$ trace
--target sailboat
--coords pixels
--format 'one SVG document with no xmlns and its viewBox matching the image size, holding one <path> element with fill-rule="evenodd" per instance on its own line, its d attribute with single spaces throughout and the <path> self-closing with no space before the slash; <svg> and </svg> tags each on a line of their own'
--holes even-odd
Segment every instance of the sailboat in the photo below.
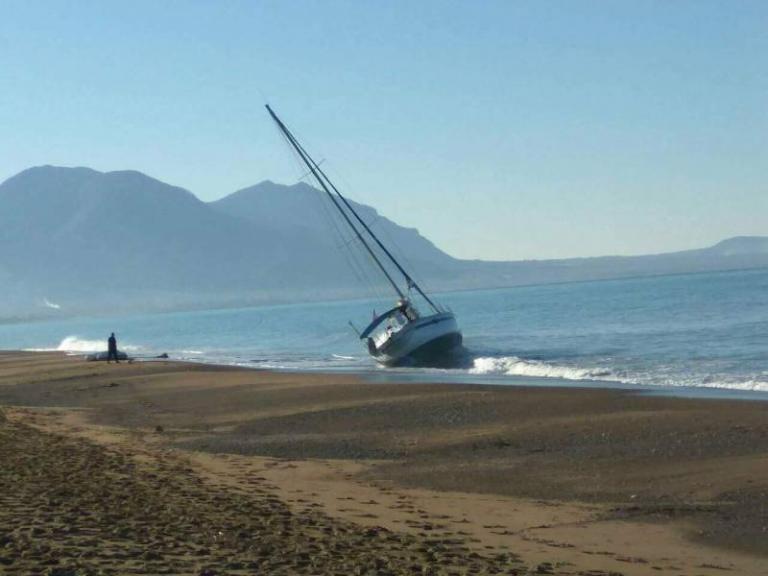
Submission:
<svg viewBox="0 0 768 576">
<path fill-rule="evenodd" d="M 370 354 L 376 361 L 386 366 L 409 365 L 448 365 L 454 353 L 461 347 L 462 337 L 454 312 L 441 306 L 428 296 L 394 256 L 331 181 L 318 164 L 307 152 L 270 106 L 266 104 L 266 109 L 283 135 L 354 234 L 357 239 L 393 289 L 395 300 L 394 307 L 381 314 L 375 314 L 369 325 L 357 334 Z M 429 309 L 426 313 L 418 309 L 412 297 L 414 291 L 423 299 Z M 394 269 L 390 272 L 382 259 L 388 260 Z M 402 277 L 399 283 L 394 277 L 398 275 Z M 375 253 L 374 244 L 382 254 Z"/>
</svg>

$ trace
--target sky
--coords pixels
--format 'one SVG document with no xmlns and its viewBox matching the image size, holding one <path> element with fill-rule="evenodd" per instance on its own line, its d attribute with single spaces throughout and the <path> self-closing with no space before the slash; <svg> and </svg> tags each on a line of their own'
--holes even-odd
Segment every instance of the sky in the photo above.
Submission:
<svg viewBox="0 0 768 576">
<path fill-rule="evenodd" d="M 448 253 L 461 258 L 530 259 L 661 252 L 706 246 L 733 235 L 768 235 L 768 1 L 647 0 L 309 1 L 0 0 L 0 181 L 34 165 L 88 166 L 102 171 L 134 169 L 188 190 L 207 202 L 266 179 L 292 185 L 304 176 L 262 107 L 268 101 L 345 193 L 405 226 L 414 227 Z"/>
</svg>

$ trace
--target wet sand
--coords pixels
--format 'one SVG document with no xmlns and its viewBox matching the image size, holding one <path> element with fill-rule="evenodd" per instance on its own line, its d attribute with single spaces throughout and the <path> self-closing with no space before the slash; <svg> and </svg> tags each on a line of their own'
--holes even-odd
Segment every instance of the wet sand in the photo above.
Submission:
<svg viewBox="0 0 768 576">
<path fill-rule="evenodd" d="M 768 403 L 641 396 L 627 391 L 466 385 L 365 383 L 353 376 L 275 373 L 165 362 L 107 365 L 51 353 L 0 353 L 0 574 L 54 573 L 65 574 L 257 574 L 526 574 L 768 574 Z"/>
</svg>

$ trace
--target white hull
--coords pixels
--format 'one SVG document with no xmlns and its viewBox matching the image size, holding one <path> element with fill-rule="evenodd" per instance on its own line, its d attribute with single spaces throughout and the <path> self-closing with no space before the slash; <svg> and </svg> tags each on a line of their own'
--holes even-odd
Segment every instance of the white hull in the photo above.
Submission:
<svg viewBox="0 0 768 576">
<path fill-rule="evenodd" d="M 393 334 L 384 343 L 379 346 L 373 356 L 378 362 L 387 365 L 407 364 L 418 363 L 422 361 L 443 360 L 455 349 L 461 345 L 462 337 L 455 318 L 449 311 L 420 318 L 407 324 L 404 328 Z"/>
</svg>

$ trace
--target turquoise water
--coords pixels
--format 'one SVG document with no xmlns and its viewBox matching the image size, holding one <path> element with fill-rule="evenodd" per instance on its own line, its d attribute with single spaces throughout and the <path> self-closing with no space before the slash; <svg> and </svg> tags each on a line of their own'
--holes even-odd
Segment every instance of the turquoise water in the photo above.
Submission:
<svg viewBox="0 0 768 576">
<path fill-rule="evenodd" d="M 568 381 L 643 386 L 720 388 L 768 392 L 768 270 L 734 272 L 536 286 L 437 295 L 439 301 L 454 310 L 464 333 L 467 356 L 463 366 L 449 371 L 399 368 L 395 374 L 402 379 L 451 379 L 515 383 L 522 378 L 541 378 L 543 383 Z M 0 325 L 0 349 L 54 349 L 78 352 L 104 349 L 108 333 L 116 331 L 121 348 L 139 356 L 169 353 L 173 358 L 262 368 L 312 370 L 350 370 L 385 375 L 391 371 L 375 366 L 347 322 L 362 326 L 371 318 L 373 308 L 382 311 L 390 302 L 361 301 L 321 303 L 106 318 L 81 318 L 23 324 Z"/>
</svg>

